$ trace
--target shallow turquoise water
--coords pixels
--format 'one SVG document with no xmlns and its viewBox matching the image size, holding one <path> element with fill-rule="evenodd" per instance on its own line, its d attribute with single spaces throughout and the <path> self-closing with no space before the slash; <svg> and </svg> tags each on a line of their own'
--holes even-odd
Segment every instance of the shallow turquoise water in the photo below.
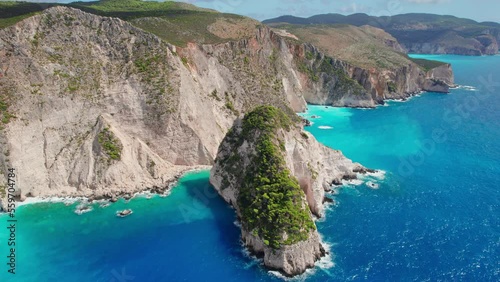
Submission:
<svg viewBox="0 0 500 282">
<path fill-rule="evenodd" d="M 67 207 L 64 203 L 46 203 L 22 206 L 18 210 L 17 253 L 17 273 L 13 276 L 7 275 L 2 263 L 1 281 L 121 281 L 126 277 L 125 281 L 199 281 L 205 272 L 210 279 L 232 277 L 252 281 L 267 277 L 266 273 L 256 265 L 255 261 L 245 255 L 239 243 L 239 229 L 235 224 L 235 214 L 215 192 L 208 182 L 209 172 L 187 174 L 167 198 L 162 198 L 157 196 L 150 199 L 140 197 L 132 200 L 128 203 L 121 201 L 104 208 L 95 203 L 92 211 L 79 216 L 74 213 L 77 203 Z M 124 218 L 115 217 L 115 212 L 126 208 L 133 208 L 134 214 Z M 2 231 L 0 239 L 2 246 L 6 236 Z M 5 225 L 6 216 L 0 219 L 1 227 Z M 2 254 L 7 252 L 2 248 Z"/>
<path fill-rule="evenodd" d="M 364 185 L 342 188 L 340 194 L 335 196 L 336 205 L 328 211 L 326 219 L 318 223 L 318 228 L 334 254 L 332 268 L 319 268 L 307 277 L 307 281 L 450 281 L 500 281 L 500 222 L 499 217 L 500 145 L 500 75 L 497 70 L 500 65 L 500 57 L 425 56 L 429 58 L 451 62 L 455 70 L 457 83 L 475 88 L 453 90 L 450 95 L 428 93 L 404 103 L 392 102 L 375 110 L 340 109 L 311 106 L 306 116 L 316 115 L 313 126 L 308 129 L 324 144 L 343 151 L 345 155 L 367 166 L 387 171 L 385 180 L 379 180 L 380 188 L 373 190 Z M 187 175 L 168 197 L 139 198 L 126 203 L 122 202 L 103 208 L 96 206 L 92 212 L 79 216 L 73 213 L 75 205 L 67 207 L 63 204 L 40 204 L 20 207 L 18 215 L 18 274 L 9 277 L 1 260 L 0 281 L 280 281 L 246 256 L 239 243 L 239 228 L 234 224 L 235 214 L 213 191 L 208 182 L 208 172 Z M 0 217 L 0 259 L 4 257 L 6 233 L 4 228 L 6 217 Z M 126 207 L 133 208 L 134 214 L 125 218 L 117 218 L 113 213 Z"/>
</svg>

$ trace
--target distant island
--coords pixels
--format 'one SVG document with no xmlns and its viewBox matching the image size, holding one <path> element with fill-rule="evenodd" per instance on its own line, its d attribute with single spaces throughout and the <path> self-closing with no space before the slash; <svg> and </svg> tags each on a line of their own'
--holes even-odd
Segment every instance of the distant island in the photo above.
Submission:
<svg viewBox="0 0 500 282">
<path fill-rule="evenodd" d="M 325 14 L 304 18 L 292 16 L 283 16 L 263 21 L 264 24 L 275 25 L 290 24 L 299 26 L 312 25 L 333 25 L 346 24 L 360 27 L 366 25 L 382 29 L 396 38 L 407 53 L 442 54 L 470 55 L 474 56 L 499 54 L 500 24 L 495 22 L 477 22 L 473 20 L 444 15 L 424 14 L 413 13 L 400 15 L 376 17 L 360 13 L 345 16 L 340 14 Z"/>
</svg>

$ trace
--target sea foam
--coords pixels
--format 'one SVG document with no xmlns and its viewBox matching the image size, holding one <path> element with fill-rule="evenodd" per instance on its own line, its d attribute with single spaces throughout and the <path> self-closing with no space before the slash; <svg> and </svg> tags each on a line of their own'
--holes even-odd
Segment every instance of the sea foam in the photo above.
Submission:
<svg viewBox="0 0 500 282">
<path fill-rule="evenodd" d="M 63 203 L 67 205 L 67 206 L 77 203 L 75 202 L 85 201 L 86 199 L 87 198 L 79 197 L 51 197 L 45 198 L 35 197 L 31 197 L 26 199 L 27 200 L 20 202 L 15 203 L 18 207 L 20 206 L 36 204 L 41 203 Z"/>
<path fill-rule="evenodd" d="M 464 85 L 460 85 L 454 89 L 462 89 L 468 91 L 475 91 L 473 92 L 479 91 L 476 87 L 472 86 Z"/>
<path fill-rule="evenodd" d="M 372 173 L 373 172 L 370 172 L 366 174 L 367 176 L 376 178 L 380 180 L 384 180 L 386 176 L 386 172 L 382 170 L 376 170 L 376 171 Z"/>
</svg>

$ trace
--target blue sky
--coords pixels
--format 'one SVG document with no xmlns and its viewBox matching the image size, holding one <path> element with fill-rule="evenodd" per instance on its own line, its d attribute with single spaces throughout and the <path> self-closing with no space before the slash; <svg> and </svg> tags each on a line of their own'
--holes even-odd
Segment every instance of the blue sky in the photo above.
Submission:
<svg viewBox="0 0 500 282">
<path fill-rule="evenodd" d="M 213 8 L 217 10 L 242 14 L 261 20 L 287 14 L 299 16 L 309 16 L 324 13 L 339 13 L 343 14 L 362 13 L 366 13 L 372 15 L 392 15 L 396 14 L 420 12 L 440 14 L 449 14 L 461 17 L 465 17 L 480 21 L 495 21 L 500 22 L 500 0 L 253 0 L 249 1 L 241 0 L 184 0 L 184 2 L 189 2 L 204 7 Z"/>
<path fill-rule="evenodd" d="M 389 15 L 419 12 L 452 15 L 469 18 L 479 21 L 493 21 L 500 22 L 500 0 L 178 0 L 180 1 L 194 4 L 203 7 L 215 9 L 220 11 L 241 14 L 262 20 L 283 15 L 294 15 L 304 17 L 324 13 L 339 13 L 343 14 L 362 13 L 366 13 L 372 15 Z M 38 0 L 30 2 L 72 2 L 69 0 Z"/>
</svg>

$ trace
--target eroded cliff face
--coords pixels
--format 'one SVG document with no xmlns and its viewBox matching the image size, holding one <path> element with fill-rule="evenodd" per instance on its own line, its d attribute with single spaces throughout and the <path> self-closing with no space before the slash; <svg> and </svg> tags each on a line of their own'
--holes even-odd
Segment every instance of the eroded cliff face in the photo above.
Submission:
<svg viewBox="0 0 500 282">
<path fill-rule="evenodd" d="M 70 8 L 56 7 L 0 31 L 0 84 L 2 105 L 6 105 L 4 124 L 0 133 L 2 143 L 1 168 L 16 167 L 23 185 L 18 192 L 21 198 L 28 196 L 80 196 L 105 197 L 123 193 L 130 193 L 155 187 L 164 187 L 181 172 L 195 165 L 212 165 L 219 144 L 236 117 L 248 109 L 263 103 L 297 111 L 306 109 L 300 83 L 290 65 L 292 57 L 286 48 L 280 49 L 280 39 L 270 40 L 268 31 L 251 39 L 214 46 L 191 45 L 184 49 L 177 48 L 119 19 L 100 17 Z M 114 134 L 119 156 L 108 160 L 99 148 L 99 134 L 104 127 Z M 231 67 L 226 67 L 221 61 L 224 56 L 232 59 Z M 265 60 L 272 52 L 276 57 L 276 65 Z"/>
<path fill-rule="evenodd" d="M 9 152 L 9 157 L 3 159 L 2 167 L 16 167 L 21 185 L 20 197 L 67 195 L 103 196 L 119 191 L 131 192 L 164 185 L 184 169 L 183 165 L 211 164 L 216 148 L 232 118 L 230 113 L 222 111 L 213 104 L 204 102 L 203 86 L 193 80 L 190 71 L 184 67 L 179 56 L 175 55 L 175 48 L 144 32 L 118 19 L 98 17 L 75 9 L 57 7 L 0 31 L 0 64 L 2 69 L 1 90 L 9 112 L 15 115 L 5 126 L 1 133 L 6 141 L 2 147 L 3 152 Z M 119 156 L 108 161 L 99 146 L 99 134 L 104 127 L 114 134 Z M 205 132 L 205 128 L 210 128 L 210 133 Z"/>
<path fill-rule="evenodd" d="M 346 179 L 357 179 L 357 173 L 365 173 L 367 170 L 361 165 L 353 162 L 345 157 L 341 151 L 331 149 L 316 141 L 314 137 L 309 133 L 295 128 L 293 132 L 281 135 L 282 143 L 286 152 L 284 156 L 287 167 L 293 176 L 297 178 L 299 184 L 306 196 L 307 202 L 313 214 L 319 217 L 324 216 L 325 191 L 330 191 L 332 184 L 339 184 Z M 211 180 L 215 187 L 225 187 L 230 185 L 234 188 L 242 181 L 241 175 L 242 171 L 238 171 L 235 175 L 232 170 L 227 169 L 226 165 L 216 161 L 215 165 L 212 169 Z M 236 152 L 231 143 L 226 140 L 222 142 L 217 155 L 217 159 L 221 159 L 228 158 Z M 228 203 L 233 204 L 237 202 L 237 191 L 236 189 L 220 189 L 220 193 Z M 239 132 L 241 129 L 241 120 L 236 120 L 231 132 Z M 236 149 L 238 154 L 251 154 L 243 150 L 248 149 L 248 144 L 244 143 L 241 148 Z M 245 161 L 243 166 L 248 165 Z"/>
<path fill-rule="evenodd" d="M 2 168 L 15 167 L 23 184 L 18 193 L 21 198 L 32 196 L 68 196 L 111 197 L 117 194 L 130 193 L 152 188 L 166 187 L 179 173 L 195 166 L 212 164 L 216 155 L 218 146 L 237 117 L 259 105 L 270 104 L 289 112 L 305 110 L 308 103 L 358 107 L 371 107 L 388 97 L 386 77 L 371 71 L 353 68 L 347 64 L 324 55 L 313 46 L 278 35 L 265 26 L 259 27 L 251 38 L 214 45 L 189 44 L 186 48 L 179 48 L 164 42 L 157 37 L 116 18 L 101 17 L 70 8 L 55 7 L 0 31 L 0 79 L 2 127 L 0 134 L 1 147 L 0 162 Z M 406 74 L 418 71 L 411 69 L 398 74 L 398 90 L 412 92 L 421 86 L 403 79 Z M 102 144 L 98 138 L 104 129 L 114 134 L 113 142 Z M 312 208 L 315 213 L 321 213 L 321 208 Z M 105 147 L 118 150 L 104 152 Z"/>
<path fill-rule="evenodd" d="M 430 70 L 427 72 L 425 82 L 422 88 L 424 91 L 445 93 L 449 92 L 450 87 L 455 87 L 453 72 L 450 64 L 445 64 Z"/>
<path fill-rule="evenodd" d="M 447 64 L 427 70 L 410 61 L 407 65 L 391 69 L 366 69 L 326 56 L 310 43 L 295 47 L 298 60 L 297 67 L 302 76 L 305 83 L 311 90 L 304 93 L 304 97 L 308 103 L 344 107 L 355 107 L 370 108 L 384 103 L 385 100 L 394 99 L 406 99 L 423 91 L 428 91 L 444 93 L 448 93 L 450 88 L 454 86 L 454 76 L 451 65 Z"/>
<path fill-rule="evenodd" d="M 222 142 L 210 175 L 210 181 L 222 197 L 234 207 L 242 223 L 242 239 L 246 246 L 255 253 L 264 257 L 264 263 L 267 268 L 279 270 L 289 277 L 303 273 L 307 268 L 311 268 L 318 259 L 325 254 L 315 227 L 308 222 L 314 214 L 321 217 L 324 213 L 324 193 L 335 183 L 340 183 L 342 179 L 352 179 L 357 177 L 357 173 L 365 173 L 366 169 L 344 157 L 341 152 L 330 149 L 317 142 L 313 136 L 303 131 L 299 121 L 286 117 L 276 109 L 271 107 L 259 107 L 236 122 Z"/>
</svg>

